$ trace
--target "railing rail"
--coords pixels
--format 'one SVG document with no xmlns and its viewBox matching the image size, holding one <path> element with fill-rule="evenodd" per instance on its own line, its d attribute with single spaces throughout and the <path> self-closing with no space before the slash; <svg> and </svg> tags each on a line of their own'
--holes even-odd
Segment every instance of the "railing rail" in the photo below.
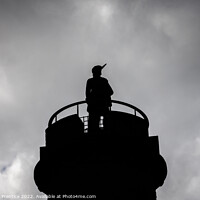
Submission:
<svg viewBox="0 0 200 200">
<path fill-rule="evenodd" d="M 86 104 L 86 101 L 78 101 L 80 102 L 76 102 L 63 107 L 56 111 L 50 118 L 48 123 L 48 127 L 52 125 L 54 120 L 55 120 L 55 123 L 58 119 L 57 118 L 58 114 L 59 114 L 65 110 L 72 107 L 76 106 L 77 108 L 77 114 L 79 117 L 79 106 L 82 104 Z M 145 113 L 138 108 L 132 105 L 121 101 L 115 100 L 111 100 L 112 102 L 113 103 L 122 105 L 130 108 L 134 110 L 134 115 L 136 116 L 138 111 L 139 115 L 140 114 L 147 123 L 147 126 L 149 126 L 149 121 Z"/>
</svg>

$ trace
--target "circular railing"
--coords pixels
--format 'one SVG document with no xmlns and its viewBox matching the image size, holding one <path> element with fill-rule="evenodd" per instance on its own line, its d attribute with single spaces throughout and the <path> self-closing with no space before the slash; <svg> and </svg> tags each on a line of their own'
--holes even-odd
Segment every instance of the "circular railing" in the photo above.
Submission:
<svg viewBox="0 0 200 200">
<path fill-rule="evenodd" d="M 50 118 L 48 123 L 48 127 L 52 125 L 54 120 L 56 123 L 58 119 L 58 114 L 59 114 L 65 110 L 66 110 L 72 107 L 76 106 L 76 112 L 79 117 L 79 106 L 82 104 L 86 104 L 86 101 L 78 101 L 80 102 L 76 102 L 63 107 L 56 111 Z M 132 113 L 136 116 L 138 116 L 138 112 L 146 122 L 147 124 L 147 128 L 149 125 L 149 121 L 147 117 L 143 111 L 142 111 L 138 108 L 132 105 L 121 101 L 115 100 L 110 100 L 115 104 L 119 104 L 130 108 L 133 109 L 134 113 Z"/>
</svg>

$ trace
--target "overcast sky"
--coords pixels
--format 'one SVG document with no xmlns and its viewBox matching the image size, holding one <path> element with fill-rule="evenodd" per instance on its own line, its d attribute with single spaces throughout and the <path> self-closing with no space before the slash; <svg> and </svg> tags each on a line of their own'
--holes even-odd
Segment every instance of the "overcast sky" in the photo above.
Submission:
<svg viewBox="0 0 200 200">
<path fill-rule="evenodd" d="M 168 176 L 163 186 L 157 190 L 158 200 L 199 200 L 200 194 L 200 94 L 200 0 L 194 0 L 43 0 L 0 0 L 0 138 L 0 194 L 39 194 L 33 180 L 33 169 L 39 158 L 39 147 L 45 145 L 44 133 L 50 116 L 59 108 L 75 101 L 84 100 L 86 80 L 91 76 L 91 69 L 94 65 L 108 63 L 103 72 L 103 76 L 107 77 L 115 93 L 113 99 L 121 100 L 136 106 L 146 113 L 150 121 L 150 135 L 159 135 L 160 150 L 168 165 Z"/>
</svg>

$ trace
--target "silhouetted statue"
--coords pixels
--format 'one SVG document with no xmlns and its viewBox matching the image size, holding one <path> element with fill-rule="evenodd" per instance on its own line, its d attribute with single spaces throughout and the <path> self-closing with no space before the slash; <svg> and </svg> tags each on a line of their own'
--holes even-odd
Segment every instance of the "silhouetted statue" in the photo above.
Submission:
<svg viewBox="0 0 200 200">
<path fill-rule="evenodd" d="M 100 117 L 103 116 L 103 126 L 105 130 L 106 128 L 107 120 L 111 105 L 111 96 L 113 95 L 113 91 L 106 78 L 101 77 L 101 71 L 106 65 L 105 63 L 103 66 L 97 65 L 92 68 L 93 78 L 88 79 L 86 86 L 86 101 L 88 105 L 87 111 L 89 112 L 89 118 L 88 125 L 89 131 L 95 131 L 99 130 Z"/>
<path fill-rule="evenodd" d="M 40 191 L 48 195 L 48 200 L 56 199 L 65 200 L 68 196 L 87 195 L 95 195 L 94 199 L 109 199 L 113 200 L 118 199 L 151 200 L 156 200 L 156 189 L 162 186 L 167 176 L 167 165 L 159 150 L 159 140 L 158 136 L 149 136 L 149 121 L 147 116 L 138 108 L 130 104 L 110 99 L 113 91 L 109 84 L 107 79 L 101 77 L 101 70 L 106 66 L 97 66 L 92 68 L 93 77 L 87 81 L 86 94 L 89 116 L 89 134 L 85 134 L 88 121 L 83 118 L 79 115 L 79 105 L 87 102 L 83 101 L 77 102 L 63 107 L 58 110 L 50 117 L 47 128 L 45 131 L 45 146 L 40 147 L 40 160 L 36 165 L 34 171 L 34 179 L 37 186 Z M 125 106 L 133 111 L 132 113 L 124 111 L 110 110 L 111 102 L 116 104 Z M 66 116 L 62 114 L 63 118 L 57 119 L 61 112 L 68 110 L 75 111 L 70 107 L 77 107 L 76 113 L 72 112 Z M 100 115 L 104 117 L 103 123 L 104 127 L 101 131 L 101 134 L 94 134 L 99 131 L 92 131 L 99 128 Z M 107 125 L 110 127 L 108 132 Z"/>
</svg>

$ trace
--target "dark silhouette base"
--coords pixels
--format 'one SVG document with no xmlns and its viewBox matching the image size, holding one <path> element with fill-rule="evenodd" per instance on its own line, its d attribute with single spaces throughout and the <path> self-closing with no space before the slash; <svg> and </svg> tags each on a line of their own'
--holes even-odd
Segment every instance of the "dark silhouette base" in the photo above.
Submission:
<svg viewBox="0 0 200 200">
<path fill-rule="evenodd" d="M 96 199 L 118 199 L 151 200 L 156 200 L 156 189 L 162 185 L 167 175 L 167 168 L 165 160 L 159 153 L 159 145 L 157 136 L 150 137 L 148 134 L 148 127 L 145 121 L 141 118 L 127 113 L 112 111 L 109 116 L 109 126 L 105 131 L 104 129 L 94 132 L 84 133 L 83 123 L 77 115 L 72 115 L 62 119 L 47 128 L 46 133 L 46 146 L 40 148 L 40 160 L 35 168 L 34 177 L 39 190 L 52 197 L 62 199 L 66 199 L 66 195 L 96 195 Z"/>
</svg>

